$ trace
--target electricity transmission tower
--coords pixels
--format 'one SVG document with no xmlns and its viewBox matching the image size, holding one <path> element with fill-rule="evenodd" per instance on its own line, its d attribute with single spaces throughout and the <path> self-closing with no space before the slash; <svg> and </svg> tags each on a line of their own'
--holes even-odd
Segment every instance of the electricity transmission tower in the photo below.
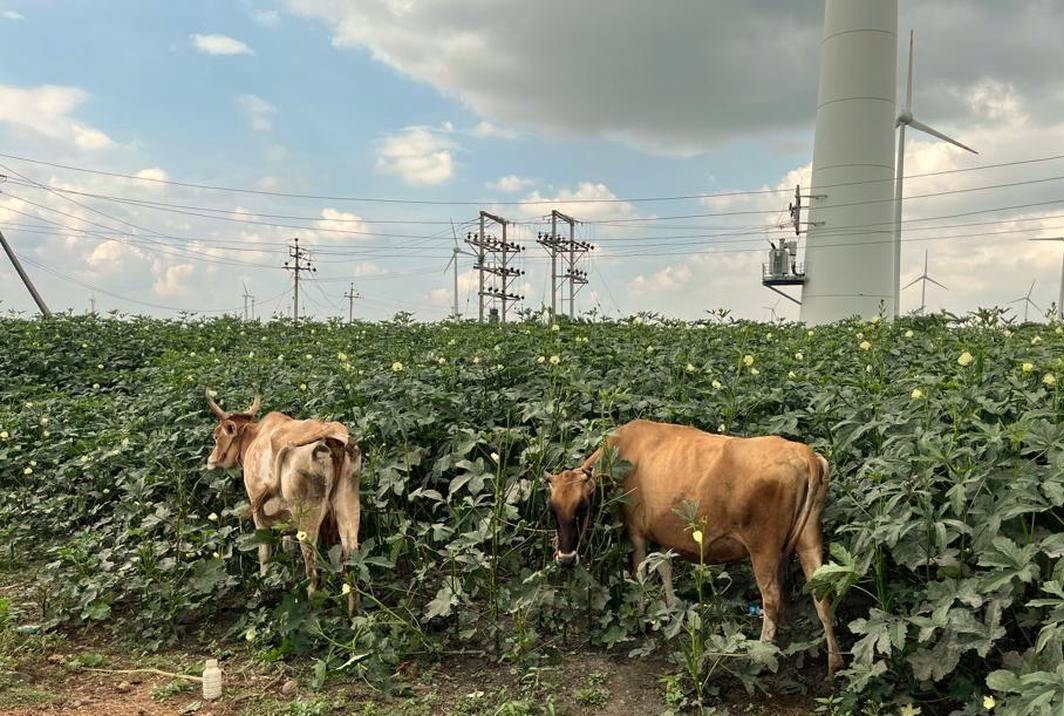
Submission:
<svg viewBox="0 0 1064 716">
<path fill-rule="evenodd" d="M 289 245 L 289 254 L 291 261 L 285 261 L 284 266 L 285 269 L 293 272 L 294 288 L 293 318 L 296 323 L 299 319 L 299 294 L 300 272 L 316 272 L 316 268 L 311 265 L 311 258 L 306 250 L 300 247 L 299 238 L 294 238 L 293 243 Z"/>
<path fill-rule="evenodd" d="M 37 305 L 43 317 L 51 317 L 51 313 L 44 302 L 43 299 L 22 266 L 17 256 L 9 244 L 5 236 L 0 231 L 0 243 L 16 271 Z"/>
<path fill-rule="evenodd" d="M 551 259 L 551 319 L 556 318 L 559 300 L 564 305 L 564 291 L 560 291 L 563 285 L 558 283 L 558 279 L 568 280 L 569 319 L 575 318 L 575 297 L 581 287 L 588 284 L 588 275 L 586 271 L 577 268 L 577 262 L 589 251 L 595 249 L 593 245 L 575 239 L 575 219 L 556 210 L 551 211 L 551 230 L 549 234 L 540 233 L 536 241 L 546 248 Z M 558 235 L 557 224 L 559 220 L 569 224 L 569 239 L 564 239 Z M 565 273 L 559 273 L 559 263 L 565 264 Z"/>
<path fill-rule="evenodd" d="M 246 321 L 254 319 L 254 295 L 250 293 L 245 282 L 243 282 L 244 293 L 242 295 L 244 302 L 244 320 Z"/>
<path fill-rule="evenodd" d="M 478 278 L 478 320 L 483 323 L 484 317 L 485 298 L 497 299 L 501 304 L 501 321 L 506 322 L 508 307 L 511 303 L 521 300 L 525 297 L 510 292 L 511 283 L 516 278 L 524 275 L 525 271 L 510 267 L 513 256 L 523 251 L 524 247 L 507 239 L 508 220 L 484 211 L 479 211 L 479 230 L 475 233 L 468 233 L 465 242 L 476 250 Z M 486 233 L 486 223 L 490 220 L 501 227 L 501 238 Z M 487 274 L 498 278 L 500 286 L 493 280 L 489 287 L 486 280 Z"/>
<path fill-rule="evenodd" d="M 344 298 L 348 299 L 349 305 L 349 314 L 348 323 L 353 323 L 353 308 L 354 300 L 362 297 L 356 292 L 354 283 L 351 281 L 349 290 L 344 293 Z"/>
</svg>

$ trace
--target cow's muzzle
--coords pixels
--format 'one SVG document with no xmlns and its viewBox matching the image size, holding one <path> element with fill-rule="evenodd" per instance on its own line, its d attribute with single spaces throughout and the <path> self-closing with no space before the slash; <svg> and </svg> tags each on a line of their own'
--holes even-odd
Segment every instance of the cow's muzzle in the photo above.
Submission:
<svg viewBox="0 0 1064 716">
<path fill-rule="evenodd" d="M 574 551 L 566 553 L 560 552 L 556 552 L 554 559 L 557 565 L 568 568 L 574 567 L 578 565 L 580 560 L 579 555 L 575 549 Z"/>
</svg>

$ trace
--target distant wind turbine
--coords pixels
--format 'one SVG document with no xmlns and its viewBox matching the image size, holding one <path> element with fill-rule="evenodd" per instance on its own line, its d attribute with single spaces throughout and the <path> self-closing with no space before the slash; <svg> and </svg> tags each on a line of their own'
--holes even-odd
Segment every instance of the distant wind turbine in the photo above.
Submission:
<svg viewBox="0 0 1064 716">
<path fill-rule="evenodd" d="M 1058 316 L 1064 321 L 1064 254 L 1062 254 L 1062 260 L 1061 275 L 1059 291 L 1059 295 L 1057 303 L 1057 308 Z M 1029 240 L 1036 241 L 1052 241 L 1061 242 L 1064 246 L 1064 237 L 1050 237 L 1046 238 L 1034 238 Z"/>
<path fill-rule="evenodd" d="M 777 301 L 771 306 L 763 306 L 764 309 L 770 311 L 771 321 L 774 322 L 777 320 L 777 308 L 781 299 L 777 299 Z"/>
<path fill-rule="evenodd" d="M 1028 311 L 1030 306 L 1034 306 L 1036 310 L 1040 310 L 1037 304 L 1034 303 L 1030 298 L 1034 288 L 1036 281 L 1032 281 L 1031 285 L 1026 295 L 1009 302 L 1012 303 L 1024 302 L 1024 322 L 1028 322 Z"/>
<path fill-rule="evenodd" d="M 977 151 L 959 142 L 915 119 L 912 112 L 913 63 L 913 51 L 914 33 L 910 30 L 910 45 L 909 49 L 905 107 L 897 119 L 898 133 L 898 150 L 896 172 L 894 236 L 894 316 L 898 317 L 900 308 L 900 291 L 901 233 L 903 189 L 905 146 L 905 132 L 907 125 L 977 155 Z"/>
<path fill-rule="evenodd" d="M 459 320 L 458 275 L 458 259 L 459 255 L 464 254 L 472 256 L 477 256 L 474 253 L 461 249 L 457 237 L 456 230 L 452 220 L 451 225 L 454 244 L 451 258 L 443 271 L 445 272 L 453 266 L 453 310 L 452 319 Z"/>
<path fill-rule="evenodd" d="M 904 286 L 903 289 L 911 286 L 922 280 L 921 301 L 918 313 L 922 315 L 925 313 L 926 301 L 926 286 L 928 282 L 932 283 L 948 291 L 947 287 L 929 276 L 928 271 L 928 253 L 925 249 L 925 259 L 923 273 Z"/>
</svg>

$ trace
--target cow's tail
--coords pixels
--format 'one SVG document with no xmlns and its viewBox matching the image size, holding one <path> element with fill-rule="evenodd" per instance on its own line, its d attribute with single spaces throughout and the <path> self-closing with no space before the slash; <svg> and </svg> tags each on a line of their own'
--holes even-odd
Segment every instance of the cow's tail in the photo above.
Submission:
<svg viewBox="0 0 1064 716">
<path fill-rule="evenodd" d="M 801 535 L 813 514 L 821 508 L 826 497 L 830 472 L 830 465 L 824 457 L 814 452 L 810 451 L 809 455 L 805 493 L 799 504 L 783 553 L 784 558 L 791 556 Z"/>
</svg>

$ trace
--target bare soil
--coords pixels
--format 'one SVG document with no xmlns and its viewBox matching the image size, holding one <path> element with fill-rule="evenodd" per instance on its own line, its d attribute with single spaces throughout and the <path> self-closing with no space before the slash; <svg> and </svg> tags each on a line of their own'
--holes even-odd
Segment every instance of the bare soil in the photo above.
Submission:
<svg viewBox="0 0 1064 716">
<path fill-rule="evenodd" d="M 144 659 L 132 658 L 115 644 L 66 642 L 28 657 L 15 670 L 0 674 L 0 715 L 37 716 L 44 714 L 92 714 L 96 716 L 141 716 L 146 714 L 263 715 L 315 716 L 319 714 L 396 714 L 402 716 L 433 716 L 437 714 L 496 714 L 503 705 L 541 706 L 552 698 L 559 714 L 606 714 L 621 716 L 648 716 L 669 711 L 660 677 L 671 672 L 668 664 L 654 660 L 630 660 L 593 653 L 568 653 L 556 665 L 525 670 L 464 658 L 424 665 L 407 663 L 402 670 L 409 687 L 402 696 L 385 697 L 364 683 L 331 683 L 318 692 L 308 688 L 309 674 L 298 674 L 298 667 L 262 664 L 237 656 L 223 662 L 224 694 L 218 702 L 203 701 L 199 682 L 186 682 L 151 673 L 123 673 L 119 670 L 157 666 L 165 671 L 188 671 L 202 662 L 202 654 L 177 651 Z M 812 712 L 812 700 L 806 696 L 750 696 L 738 685 L 722 694 L 718 713 L 799 715 Z M 87 656 L 106 658 L 105 672 L 79 665 Z"/>
</svg>

